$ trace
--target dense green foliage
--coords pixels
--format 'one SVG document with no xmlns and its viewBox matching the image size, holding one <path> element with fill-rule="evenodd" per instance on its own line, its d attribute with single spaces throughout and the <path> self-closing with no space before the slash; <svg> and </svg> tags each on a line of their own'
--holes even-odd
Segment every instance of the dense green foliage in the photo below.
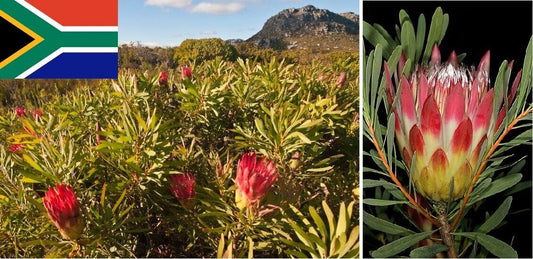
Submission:
<svg viewBox="0 0 533 259">
<path fill-rule="evenodd" d="M 302 67 L 274 59 L 264 62 L 237 60 L 234 64 L 218 58 L 192 65 L 192 80 L 182 79 L 180 69 L 168 69 L 168 82 L 159 82 L 159 68 L 143 73 L 122 69 L 117 80 L 76 81 L 77 87 L 54 88 L 54 84 L 68 84 L 63 81 L 34 81 L 16 90 L 28 97 L 12 98 L 10 106 L 4 106 L 0 121 L 0 254 L 9 257 L 63 257 L 70 256 L 105 257 L 154 257 L 275 256 L 291 256 L 284 251 L 297 253 L 311 246 L 318 251 L 325 251 L 316 245 L 331 244 L 328 254 L 358 254 L 358 247 L 353 236 L 358 220 L 357 209 L 358 149 L 358 56 L 326 65 L 318 64 Z M 261 204 L 258 212 L 239 211 L 235 205 L 235 180 L 237 161 L 247 151 L 254 151 L 275 161 L 279 177 Z M 65 241 L 48 218 L 42 203 L 43 192 L 57 183 L 71 184 L 79 200 L 86 225 L 81 239 L 76 242 Z M 197 182 L 195 204 L 190 210 L 181 206 L 168 188 L 170 174 L 192 172 Z M 332 222 L 327 229 L 319 228 L 318 240 L 310 235 L 302 238 L 293 228 L 295 224 L 306 230 L 304 217 L 318 222 Z M 348 75 L 345 84 L 336 83 L 342 71 Z M 14 109 L 18 106 L 26 109 L 26 115 L 17 116 Z M 8 149 L 14 144 L 23 144 L 22 148 L 12 152 Z M 68 89 L 61 96 L 49 89 Z M 295 164 L 292 158 L 297 151 L 301 157 Z M 43 116 L 31 115 L 37 109 L 41 109 Z M 341 213 L 332 219 L 332 211 Z M 1 81 L 6 85 L 14 81 Z"/>
<path fill-rule="evenodd" d="M 220 58 L 225 61 L 235 61 L 238 55 L 235 47 L 219 38 L 210 38 L 208 39 L 187 39 L 182 42 L 176 49 L 174 55 L 174 60 L 181 64 L 190 64 L 194 62 L 202 62 L 208 60 L 212 60 L 216 58 Z"/>
</svg>

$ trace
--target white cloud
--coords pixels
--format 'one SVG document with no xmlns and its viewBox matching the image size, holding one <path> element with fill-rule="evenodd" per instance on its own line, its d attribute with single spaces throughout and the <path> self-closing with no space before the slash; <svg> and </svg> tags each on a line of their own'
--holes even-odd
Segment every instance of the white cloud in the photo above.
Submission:
<svg viewBox="0 0 533 259">
<path fill-rule="evenodd" d="M 186 7 L 191 5 L 192 1 L 193 0 L 146 0 L 145 3 L 145 5 L 150 5 L 162 7 L 170 7 L 181 8 Z"/>
<path fill-rule="evenodd" d="M 214 35 L 218 34 L 216 31 L 208 30 L 204 31 L 201 33 L 204 35 Z"/>
<path fill-rule="evenodd" d="M 225 4 L 213 3 L 202 2 L 192 8 L 190 12 L 197 13 L 222 14 L 227 13 L 234 13 L 240 11 L 244 9 L 244 5 L 241 3 L 234 2 Z"/>
</svg>

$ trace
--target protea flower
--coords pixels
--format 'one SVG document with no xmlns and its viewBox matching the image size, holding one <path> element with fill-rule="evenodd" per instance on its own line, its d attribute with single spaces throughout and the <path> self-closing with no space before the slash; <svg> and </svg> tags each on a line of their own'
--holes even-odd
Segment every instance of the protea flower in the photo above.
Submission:
<svg viewBox="0 0 533 259">
<path fill-rule="evenodd" d="M 173 174 L 171 177 L 171 183 L 169 187 L 172 193 L 178 200 L 183 207 L 187 208 L 191 208 L 194 202 L 195 192 L 194 188 L 196 184 L 195 176 L 188 172 L 183 174 Z"/>
<path fill-rule="evenodd" d="M 411 177 L 418 191 L 421 195 L 434 201 L 443 201 L 456 200 L 463 197 L 473 179 L 475 167 L 483 154 L 480 154 L 484 141 L 491 138 L 500 125 L 505 115 L 505 108 L 501 111 L 496 122 L 492 120 L 494 96 L 493 89 L 489 89 L 490 52 L 485 53 L 476 69 L 459 65 L 455 52 L 451 53 L 447 62 L 441 63 L 440 49 L 435 45 L 429 66 L 419 66 L 409 78 L 402 75 L 397 84 L 393 85 L 387 63 L 384 67 L 387 78 L 387 91 L 388 101 L 395 115 L 395 126 L 397 144 L 404 161 L 412 173 Z M 513 84 L 511 92 L 508 98 L 510 104 L 513 99 L 521 76 L 519 72 Z M 402 71 L 405 61 L 403 54 L 398 66 L 398 71 Z M 396 95 L 397 99 L 393 107 L 393 100 Z M 412 160 L 416 153 L 416 158 L 414 162 Z M 501 104 L 503 99 L 498 100 Z"/>
<path fill-rule="evenodd" d="M 237 187 L 236 194 L 236 203 L 238 208 L 242 210 L 244 208 L 252 204 L 257 203 L 264 197 L 272 185 L 276 180 L 278 175 L 276 171 L 276 166 L 273 161 L 268 161 L 266 157 L 258 158 L 255 153 L 251 152 L 251 153 L 244 154 L 238 164 L 237 170 L 236 183 Z"/>
<path fill-rule="evenodd" d="M 26 114 L 24 109 L 20 107 L 17 107 L 15 112 L 18 117 L 25 116 Z"/>
<path fill-rule="evenodd" d="M 49 218 L 50 218 L 65 239 L 75 240 L 79 238 L 85 225 L 81 212 L 79 203 L 71 186 L 61 184 L 56 186 L 54 190 L 51 186 L 43 198 L 43 203 L 48 213 Z"/>
<path fill-rule="evenodd" d="M 159 85 L 165 86 L 166 85 L 168 81 L 168 77 L 166 73 L 167 72 L 162 71 L 159 76 L 159 80 L 158 78 Z"/>
<path fill-rule="evenodd" d="M 192 80 L 192 72 L 191 68 L 187 67 L 183 67 L 181 73 L 182 80 L 187 80 L 185 79 Z"/>
<path fill-rule="evenodd" d="M 339 77 L 336 84 L 338 88 L 341 88 L 344 84 L 346 80 L 346 72 L 342 72 Z"/>
</svg>

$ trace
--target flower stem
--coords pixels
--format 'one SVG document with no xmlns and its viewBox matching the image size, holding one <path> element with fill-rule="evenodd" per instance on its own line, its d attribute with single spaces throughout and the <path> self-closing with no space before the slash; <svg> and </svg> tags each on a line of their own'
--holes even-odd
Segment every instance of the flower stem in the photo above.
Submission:
<svg viewBox="0 0 533 259">
<path fill-rule="evenodd" d="M 464 198 L 460 209 L 451 226 L 451 230 L 455 229 L 457 226 L 465 209 L 469 199 L 474 187 L 482 172 L 486 167 L 489 159 L 495 151 L 496 149 L 507 134 L 513 129 L 516 124 L 528 114 L 533 110 L 528 108 L 514 119 L 507 127 L 502 133 L 495 143 L 492 146 L 489 151 L 484 158 L 476 173 Z"/>
<path fill-rule="evenodd" d="M 446 212 L 443 213 L 438 215 L 438 219 L 441 224 L 440 230 L 440 234 L 444 244 L 449 247 L 448 253 L 448 257 L 451 258 L 457 258 L 457 255 L 455 251 L 454 239 L 453 236 L 450 231 L 451 229 L 447 219 L 446 218 Z"/>
<path fill-rule="evenodd" d="M 428 219 L 433 225 L 441 226 L 441 223 L 428 214 L 414 199 L 407 191 L 400 182 L 393 171 L 389 165 L 387 160 L 383 153 L 375 136 L 375 131 L 374 133 L 372 122 L 367 121 L 369 132 L 372 137 L 372 141 L 379 155 L 381 160 L 386 168 L 389 176 L 393 181 L 399 188 L 404 195 L 415 208 L 418 212 Z"/>
</svg>

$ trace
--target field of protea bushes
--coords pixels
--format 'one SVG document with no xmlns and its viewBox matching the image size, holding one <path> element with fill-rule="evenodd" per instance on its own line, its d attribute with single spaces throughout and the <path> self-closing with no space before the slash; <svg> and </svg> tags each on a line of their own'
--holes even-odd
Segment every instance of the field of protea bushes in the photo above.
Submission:
<svg viewBox="0 0 533 259">
<path fill-rule="evenodd" d="M 0 255 L 10 257 L 134 257 L 353 257 L 359 254 L 358 199 L 358 57 L 354 56 L 326 65 L 318 64 L 302 67 L 274 59 L 268 62 L 243 61 L 227 62 L 216 59 L 191 66 L 145 71 L 121 70 L 117 80 L 78 81 L 79 86 L 61 95 L 44 99 L 38 97 L 54 90 L 54 81 L 30 81 L 20 90 L 26 97 L 2 108 L 0 122 Z"/>
</svg>

